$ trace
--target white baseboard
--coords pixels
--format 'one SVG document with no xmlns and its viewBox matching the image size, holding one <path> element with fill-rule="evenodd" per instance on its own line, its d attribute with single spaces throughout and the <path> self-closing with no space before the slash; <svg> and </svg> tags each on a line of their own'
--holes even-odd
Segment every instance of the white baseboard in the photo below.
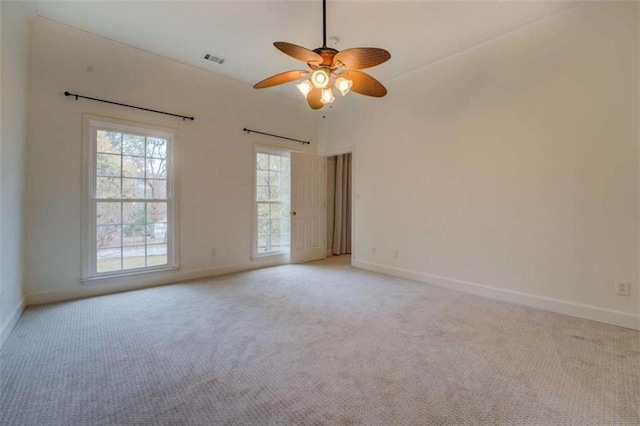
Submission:
<svg viewBox="0 0 640 426">
<path fill-rule="evenodd" d="M 640 315 L 606 309 L 594 306 L 572 302 L 526 293 L 460 280 L 388 266 L 360 260 L 352 260 L 352 266 L 397 277 L 413 280 L 490 298 L 572 316 L 637 330 L 640 330 Z"/>
<path fill-rule="evenodd" d="M 0 327 L 0 350 L 7 339 L 17 323 L 21 316 L 24 310 L 25 304 L 25 299 L 23 298 L 20 302 L 14 309 L 9 316 Z"/>
<path fill-rule="evenodd" d="M 45 291 L 26 293 L 26 306 L 44 304 L 104 295 L 153 287 L 197 279 L 211 277 L 289 263 L 288 258 L 281 256 L 264 258 L 211 267 L 184 271 L 182 270 L 158 273 L 151 280 L 141 275 L 136 284 L 131 284 L 130 279 L 128 283 L 109 282 L 87 285 L 79 285 L 72 287 Z"/>
</svg>

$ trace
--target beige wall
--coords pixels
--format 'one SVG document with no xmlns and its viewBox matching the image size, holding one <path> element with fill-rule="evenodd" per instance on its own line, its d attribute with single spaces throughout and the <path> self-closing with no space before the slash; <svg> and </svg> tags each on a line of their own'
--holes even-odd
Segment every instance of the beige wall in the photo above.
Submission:
<svg viewBox="0 0 640 426">
<path fill-rule="evenodd" d="M 23 245 L 22 240 L 23 223 L 24 157 L 27 135 L 27 119 L 29 24 L 32 8 L 29 3 L 9 2 L 0 2 L 1 28 L 1 96 L 0 107 L 1 111 L 0 138 L 0 347 L 22 312 L 23 297 L 22 284 L 23 275 L 22 260 Z"/>
<path fill-rule="evenodd" d="M 137 286 L 171 281 L 247 268 L 261 264 L 250 260 L 251 246 L 253 143 L 303 150 L 315 150 L 317 146 L 317 116 L 302 103 L 265 91 L 256 91 L 249 85 L 241 83 L 94 37 L 39 19 L 32 31 L 29 117 L 31 129 L 27 154 L 26 262 L 29 266 L 25 279 L 28 304 L 133 288 L 132 284 L 119 280 L 109 283 L 81 285 L 81 265 L 81 147 L 82 113 L 88 113 L 178 129 L 177 143 L 179 191 L 180 272 L 152 274 L 135 280 Z M 65 91 L 194 116 L 195 122 L 84 100 L 75 101 L 62 95 Z M 311 146 L 242 133 L 244 127 L 311 141 Z M 209 256 L 214 247 L 218 257 Z"/>
<path fill-rule="evenodd" d="M 348 101 L 338 104 L 323 123 L 321 151 L 332 152 L 351 145 L 357 148 L 355 242 L 354 263 L 358 266 L 422 280 L 513 301 L 638 328 L 640 324 L 638 274 L 639 196 L 638 173 L 638 5 L 634 3 L 607 3 L 582 5 L 494 40 L 465 53 L 418 70 L 388 83 L 389 95 L 380 100 L 350 95 Z M 614 280 L 631 281 L 631 298 L 614 295 Z M 400 251 L 397 260 L 392 257 L 393 249 Z"/>
</svg>

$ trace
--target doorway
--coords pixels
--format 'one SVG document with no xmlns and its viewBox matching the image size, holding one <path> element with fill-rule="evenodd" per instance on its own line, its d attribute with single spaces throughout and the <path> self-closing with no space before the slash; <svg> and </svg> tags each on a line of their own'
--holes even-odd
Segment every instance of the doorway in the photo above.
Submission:
<svg viewBox="0 0 640 426">
<path fill-rule="evenodd" d="M 341 245 L 336 245 L 335 253 L 344 254 L 351 253 L 351 186 L 350 157 L 335 156 L 332 165 L 339 165 L 340 169 L 332 168 L 331 203 L 327 203 L 327 157 L 266 147 L 255 146 L 255 171 L 253 252 L 252 258 L 279 255 L 288 255 L 291 263 L 300 263 L 326 258 L 328 248 L 333 251 L 334 241 L 342 241 Z M 331 204 L 331 234 L 327 232 L 328 212 L 327 207 Z M 343 182 L 343 176 L 349 176 L 344 182 L 346 187 L 335 188 L 335 182 Z M 336 217 L 339 217 L 339 230 L 334 226 Z M 345 233 L 349 234 L 344 242 L 341 236 Z M 348 198 L 348 203 L 341 201 L 344 197 Z M 340 208 L 339 212 L 334 211 L 336 205 Z M 342 198 L 336 199 L 336 193 Z M 347 225 L 341 225 L 346 219 Z"/>
</svg>

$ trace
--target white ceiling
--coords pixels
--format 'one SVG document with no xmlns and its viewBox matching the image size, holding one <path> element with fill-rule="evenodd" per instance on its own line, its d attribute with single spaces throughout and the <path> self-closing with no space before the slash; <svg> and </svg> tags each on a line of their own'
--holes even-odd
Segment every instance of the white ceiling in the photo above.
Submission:
<svg viewBox="0 0 640 426">
<path fill-rule="evenodd" d="M 322 45 L 322 0 L 304 1 L 235 1 L 177 2 L 144 1 L 129 2 L 115 1 L 51 1 L 35 2 L 38 15 L 94 34 L 244 82 L 251 85 L 273 74 L 294 69 L 306 69 L 306 65 L 283 54 L 273 47 L 272 41 L 285 41 L 313 49 Z M 577 3 L 560 1 L 351 1 L 327 0 L 327 37 L 336 36 L 340 38 L 337 50 L 355 47 L 382 47 L 392 54 L 391 61 L 366 71 L 383 82 L 474 46 L 487 40 L 558 12 Z M 293 85 L 289 84 L 278 88 L 262 89 L 299 97 Z M 227 61 L 221 65 L 201 59 L 205 51 L 222 57 Z"/>
</svg>

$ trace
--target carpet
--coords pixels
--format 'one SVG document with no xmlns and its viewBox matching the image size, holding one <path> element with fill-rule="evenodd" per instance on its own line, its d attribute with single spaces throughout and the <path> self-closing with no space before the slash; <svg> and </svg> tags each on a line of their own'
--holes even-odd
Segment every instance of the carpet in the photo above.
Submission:
<svg viewBox="0 0 640 426">
<path fill-rule="evenodd" d="M 640 424 L 640 332 L 511 304 L 352 268 L 347 255 L 302 265 L 287 265 L 119 294 L 27 308 L 0 353 L 0 425 L 132 425 L 287 424 L 336 425 L 365 424 L 580 424 Z"/>
</svg>

